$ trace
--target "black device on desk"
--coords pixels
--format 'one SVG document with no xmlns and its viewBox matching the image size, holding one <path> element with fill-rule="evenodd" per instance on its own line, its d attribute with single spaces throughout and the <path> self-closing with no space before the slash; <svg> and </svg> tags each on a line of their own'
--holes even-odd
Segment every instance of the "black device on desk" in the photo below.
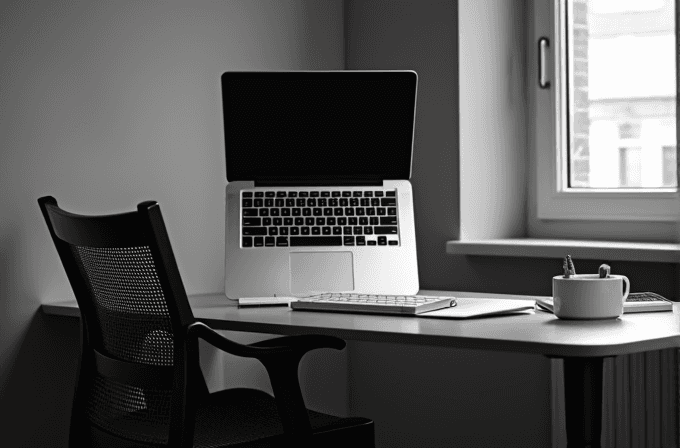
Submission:
<svg viewBox="0 0 680 448">
<path fill-rule="evenodd" d="M 636 293 L 630 293 L 624 305 L 624 313 L 654 312 L 659 311 L 672 311 L 673 307 L 673 302 L 666 298 L 658 294 L 651 292 L 640 292 Z M 553 300 L 551 296 L 550 298 L 536 300 L 537 305 L 546 311 L 553 312 Z"/>
</svg>

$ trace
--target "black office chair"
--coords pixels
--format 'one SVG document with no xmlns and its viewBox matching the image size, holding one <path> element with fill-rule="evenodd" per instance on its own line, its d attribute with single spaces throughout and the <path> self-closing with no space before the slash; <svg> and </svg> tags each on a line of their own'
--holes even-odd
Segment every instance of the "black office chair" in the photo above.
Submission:
<svg viewBox="0 0 680 448">
<path fill-rule="evenodd" d="M 346 343 L 338 338 L 313 335 L 281 337 L 247 345 L 230 341 L 194 318 L 175 260 L 159 206 L 156 202 L 140 202 L 136 212 L 101 216 L 76 215 L 60 209 L 53 197 L 42 197 L 38 202 L 76 297 L 81 313 L 82 354 L 73 405 L 70 433 L 70 447 L 109 447 L 208 447 L 333 446 L 374 447 L 374 422 L 364 418 L 339 418 L 305 409 L 296 371 L 300 360 L 308 350 L 325 347 L 343 349 Z M 198 337 L 233 355 L 257 358 L 267 369 L 275 397 L 261 391 L 241 388 L 209 393 L 199 365 Z"/>
</svg>

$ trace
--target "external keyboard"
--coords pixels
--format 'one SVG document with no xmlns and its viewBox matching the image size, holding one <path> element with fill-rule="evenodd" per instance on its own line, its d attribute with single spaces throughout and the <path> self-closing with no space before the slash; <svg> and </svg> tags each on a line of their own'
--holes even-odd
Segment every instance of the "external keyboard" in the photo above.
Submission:
<svg viewBox="0 0 680 448">
<path fill-rule="evenodd" d="M 363 190 L 291 190 L 241 191 L 242 234 L 241 247 L 246 248 L 254 248 L 304 246 L 399 246 L 398 208 L 396 190 L 372 188 Z"/>
<path fill-rule="evenodd" d="M 300 298 L 296 301 L 291 302 L 291 309 L 298 310 L 329 311 L 342 312 L 369 313 L 405 315 L 415 315 L 457 305 L 454 297 L 414 295 L 410 296 L 333 293 L 326 293 Z"/>
</svg>

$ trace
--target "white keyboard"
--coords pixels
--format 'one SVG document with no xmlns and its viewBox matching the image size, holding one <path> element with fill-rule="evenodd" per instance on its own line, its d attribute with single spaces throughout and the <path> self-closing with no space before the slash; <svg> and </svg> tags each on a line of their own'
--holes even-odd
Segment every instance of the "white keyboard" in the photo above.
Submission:
<svg viewBox="0 0 680 448">
<path fill-rule="evenodd" d="M 457 305 L 454 297 L 414 295 L 410 296 L 333 293 L 326 293 L 299 298 L 295 301 L 291 302 L 290 306 L 294 310 L 330 311 L 341 312 L 371 313 L 405 315 L 415 315 Z"/>
</svg>

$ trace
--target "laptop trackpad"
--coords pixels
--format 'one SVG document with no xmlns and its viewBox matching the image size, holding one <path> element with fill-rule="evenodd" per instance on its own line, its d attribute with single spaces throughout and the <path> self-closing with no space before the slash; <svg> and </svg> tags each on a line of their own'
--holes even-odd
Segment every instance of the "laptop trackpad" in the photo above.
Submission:
<svg viewBox="0 0 680 448">
<path fill-rule="evenodd" d="M 327 292 L 350 291 L 354 290 L 353 275 L 353 260 L 351 252 L 291 252 L 290 256 L 291 294 L 304 294 L 316 292 Z"/>
</svg>

